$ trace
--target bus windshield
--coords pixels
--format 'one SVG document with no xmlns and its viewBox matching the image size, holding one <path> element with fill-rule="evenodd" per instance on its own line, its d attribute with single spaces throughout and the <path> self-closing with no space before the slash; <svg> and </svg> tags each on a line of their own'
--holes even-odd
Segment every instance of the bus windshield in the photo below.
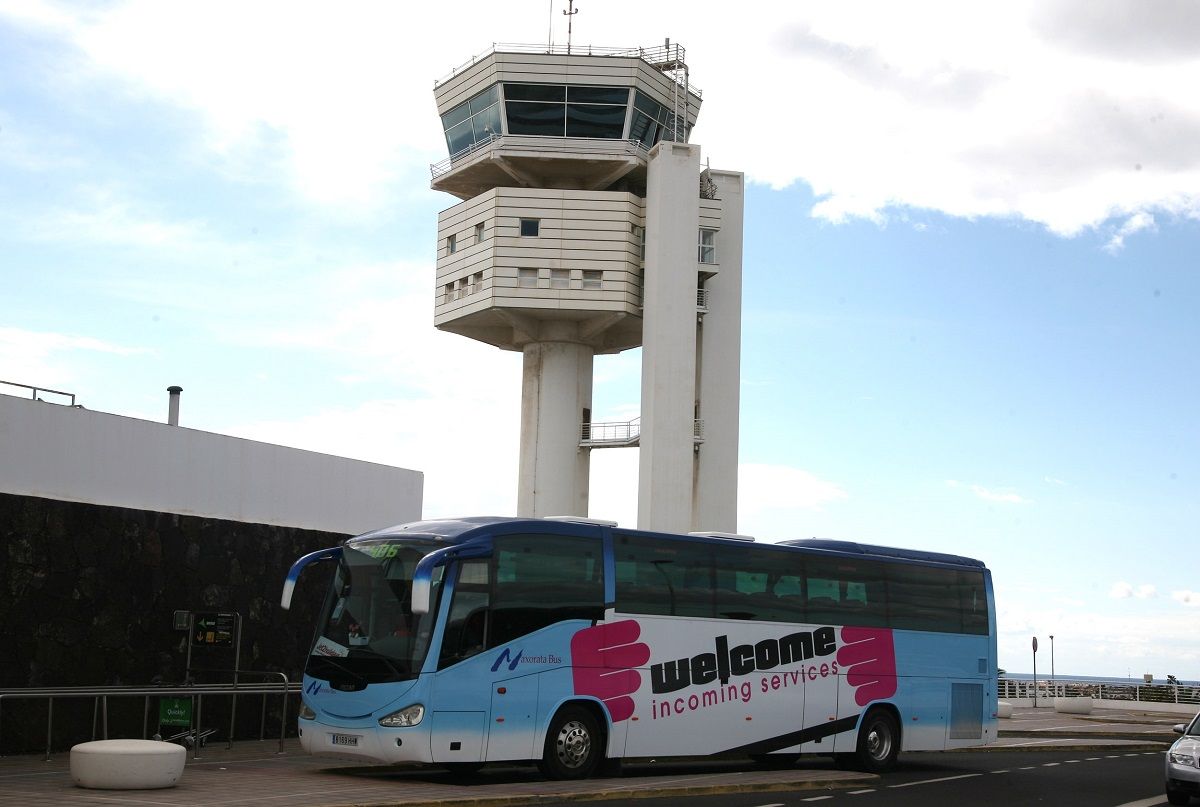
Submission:
<svg viewBox="0 0 1200 807">
<path fill-rule="evenodd" d="M 330 681 L 340 688 L 360 688 L 368 684 L 413 679 L 419 674 L 429 646 L 442 572 L 441 566 L 434 570 L 430 613 L 415 615 L 411 607 L 413 573 L 420 559 L 441 545 L 431 541 L 405 539 L 361 542 L 345 545 L 322 616 L 322 627 L 312 648 L 307 669 L 308 675 Z"/>
</svg>

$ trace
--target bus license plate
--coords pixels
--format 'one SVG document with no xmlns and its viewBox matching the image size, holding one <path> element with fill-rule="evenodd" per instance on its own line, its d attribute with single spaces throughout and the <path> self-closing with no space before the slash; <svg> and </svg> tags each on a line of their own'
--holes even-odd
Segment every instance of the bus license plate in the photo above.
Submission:
<svg viewBox="0 0 1200 807">
<path fill-rule="evenodd" d="M 337 734 L 335 733 L 330 735 L 332 745 L 349 746 L 357 746 L 358 744 L 359 737 L 355 735 Z"/>
</svg>

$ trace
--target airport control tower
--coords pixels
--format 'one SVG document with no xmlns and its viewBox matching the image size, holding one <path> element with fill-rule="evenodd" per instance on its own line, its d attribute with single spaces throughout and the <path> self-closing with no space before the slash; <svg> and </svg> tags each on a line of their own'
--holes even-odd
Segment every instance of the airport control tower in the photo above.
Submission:
<svg viewBox="0 0 1200 807">
<path fill-rule="evenodd" d="M 614 49 L 499 45 L 434 85 L 450 158 L 432 166 L 432 187 L 463 200 L 438 215 L 435 321 L 438 328 L 523 354 L 518 514 L 524 516 L 587 516 L 590 451 L 613 446 L 640 446 L 638 527 L 671 531 L 736 531 L 743 191 L 742 173 L 702 168 L 699 146 L 687 142 L 701 105 L 700 92 L 690 84 L 683 47 L 669 42 L 654 48 Z M 641 418 L 627 424 L 592 423 L 593 356 L 642 346 Z"/>
</svg>

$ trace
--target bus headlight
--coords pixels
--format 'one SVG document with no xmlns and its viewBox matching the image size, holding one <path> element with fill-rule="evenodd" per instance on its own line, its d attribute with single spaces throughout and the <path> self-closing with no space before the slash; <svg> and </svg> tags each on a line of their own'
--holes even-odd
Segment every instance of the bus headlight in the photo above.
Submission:
<svg viewBox="0 0 1200 807">
<path fill-rule="evenodd" d="M 418 725 L 423 718 L 424 708 L 422 704 L 415 704 L 399 710 L 379 719 L 379 725 L 385 727 L 409 727 Z"/>
<path fill-rule="evenodd" d="M 299 712 L 299 718 L 306 720 L 314 720 L 316 716 L 315 712 L 305 702 L 301 701 Z"/>
</svg>

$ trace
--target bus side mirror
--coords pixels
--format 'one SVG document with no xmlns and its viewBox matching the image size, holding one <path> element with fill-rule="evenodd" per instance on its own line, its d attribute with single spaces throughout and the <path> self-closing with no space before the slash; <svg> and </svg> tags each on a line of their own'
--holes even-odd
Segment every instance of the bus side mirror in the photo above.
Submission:
<svg viewBox="0 0 1200 807">
<path fill-rule="evenodd" d="M 306 555 L 297 560 L 290 569 L 285 579 L 280 605 L 283 610 L 289 611 L 296 583 L 301 572 L 305 567 L 312 563 L 324 560 L 341 558 L 342 547 L 335 547 L 314 552 Z"/>
</svg>

